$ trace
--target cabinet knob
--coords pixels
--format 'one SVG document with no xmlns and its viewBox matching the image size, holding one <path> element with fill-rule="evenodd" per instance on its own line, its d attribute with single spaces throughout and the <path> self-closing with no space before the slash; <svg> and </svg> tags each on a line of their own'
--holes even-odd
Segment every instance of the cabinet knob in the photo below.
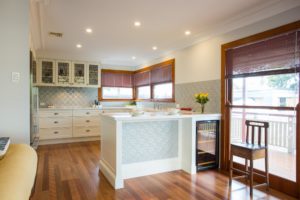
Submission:
<svg viewBox="0 0 300 200">
<path fill-rule="evenodd" d="M 58 134 L 60 132 L 56 131 L 55 130 L 54 134 Z"/>
<path fill-rule="evenodd" d="M 54 115 L 58 115 L 60 113 L 54 113 Z"/>
<path fill-rule="evenodd" d="M 91 122 L 89 121 L 91 120 L 86 120 L 87 123 Z"/>
<path fill-rule="evenodd" d="M 91 131 L 90 130 L 86 130 L 87 133 Z"/>
<path fill-rule="evenodd" d="M 86 112 L 87 115 L 91 114 L 89 113 L 91 112 Z"/>
<path fill-rule="evenodd" d="M 59 122 L 58 121 L 54 121 L 54 124 L 58 124 Z"/>
</svg>

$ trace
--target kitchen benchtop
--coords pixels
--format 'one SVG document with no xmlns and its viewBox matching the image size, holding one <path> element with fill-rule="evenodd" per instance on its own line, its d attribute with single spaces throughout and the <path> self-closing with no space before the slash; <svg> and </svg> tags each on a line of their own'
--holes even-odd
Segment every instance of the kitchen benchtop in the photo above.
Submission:
<svg viewBox="0 0 300 200">
<path fill-rule="evenodd" d="M 104 110 L 132 110 L 132 108 L 128 107 L 104 107 L 100 108 L 86 107 L 56 107 L 52 108 L 39 108 L 40 111 L 44 111 L 59 110 L 101 110 L 99 111 Z"/>
<path fill-rule="evenodd" d="M 199 119 L 204 118 L 202 119 L 209 118 L 220 118 L 221 116 L 221 114 L 217 113 L 206 114 L 196 113 L 188 113 L 180 114 L 170 115 L 166 113 L 154 113 L 148 112 L 150 113 L 146 113 L 143 115 L 137 116 L 133 116 L 129 113 L 114 113 L 100 114 L 104 117 L 107 117 L 117 121 L 138 121 L 157 120 L 166 120 L 170 119 L 170 120 L 174 119 L 178 119 L 191 118 Z"/>
</svg>

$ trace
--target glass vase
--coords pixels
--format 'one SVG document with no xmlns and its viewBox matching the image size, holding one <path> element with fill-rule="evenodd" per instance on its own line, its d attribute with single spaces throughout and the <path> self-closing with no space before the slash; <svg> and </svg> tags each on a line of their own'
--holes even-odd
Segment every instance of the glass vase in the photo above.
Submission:
<svg viewBox="0 0 300 200">
<path fill-rule="evenodd" d="M 201 106 L 201 113 L 203 114 L 205 110 L 205 104 L 200 104 Z"/>
</svg>

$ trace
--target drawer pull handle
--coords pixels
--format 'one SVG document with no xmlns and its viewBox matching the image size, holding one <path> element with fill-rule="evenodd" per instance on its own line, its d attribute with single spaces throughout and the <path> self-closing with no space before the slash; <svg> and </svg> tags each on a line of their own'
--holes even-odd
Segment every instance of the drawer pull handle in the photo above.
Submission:
<svg viewBox="0 0 300 200">
<path fill-rule="evenodd" d="M 58 115 L 60 113 L 54 113 L 54 115 Z"/>
<path fill-rule="evenodd" d="M 86 120 L 87 123 L 91 122 L 89 121 L 91 120 Z"/>
<path fill-rule="evenodd" d="M 58 121 L 54 121 L 54 124 L 58 124 L 59 122 Z"/>
<path fill-rule="evenodd" d="M 91 112 L 86 112 L 87 115 L 91 114 L 89 113 Z"/>
<path fill-rule="evenodd" d="M 55 130 L 54 134 L 58 134 L 60 132 L 56 131 Z"/>
<path fill-rule="evenodd" d="M 90 130 L 86 130 L 87 133 L 91 131 Z"/>
</svg>

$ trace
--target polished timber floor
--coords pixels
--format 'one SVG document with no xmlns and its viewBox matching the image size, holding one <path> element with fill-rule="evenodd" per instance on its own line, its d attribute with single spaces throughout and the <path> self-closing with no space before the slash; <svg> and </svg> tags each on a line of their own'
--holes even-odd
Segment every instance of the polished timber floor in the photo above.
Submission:
<svg viewBox="0 0 300 200">
<path fill-rule="evenodd" d="M 228 184 L 228 177 L 214 170 L 204 171 L 192 176 L 182 171 L 177 171 L 153 175 L 126 180 L 124 189 L 116 190 L 112 188 L 99 170 L 98 164 L 100 153 L 100 147 L 99 142 L 86 142 L 82 143 L 65 144 L 41 146 L 38 149 L 39 164 L 38 165 L 37 180 L 34 193 L 32 200 L 101 200 L 109 200 L 113 199 L 128 200 L 186 200 L 190 199 L 195 200 L 230 199 L 236 199 L 238 200 L 249 199 L 249 189 L 245 185 L 238 182 L 233 182 L 231 193 Z M 273 190 L 267 195 L 264 191 L 254 190 L 254 199 L 293 199 Z"/>
</svg>

